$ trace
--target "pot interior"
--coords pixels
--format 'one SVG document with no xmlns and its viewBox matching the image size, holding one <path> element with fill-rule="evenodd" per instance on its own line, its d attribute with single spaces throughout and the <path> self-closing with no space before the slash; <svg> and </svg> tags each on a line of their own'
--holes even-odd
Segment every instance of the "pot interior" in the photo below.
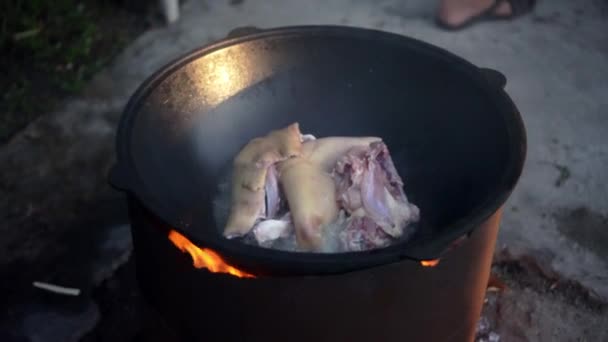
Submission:
<svg viewBox="0 0 608 342">
<path fill-rule="evenodd" d="M 224 240 L 220 235 L 221 225 L 213 216 L 213 201 L 218 195 L 218 184 L 235 154 L 249 139 L 298 121 L 302 131 L 317 136 L 379 136 L 386 142 L 396 166 L 404 181 L 407 198 L 421 209 L 417 234 L 409 242 L 378 251 L 357 254 L 376 257 L 380 256 L 426 258 L 434 257 L 455 238 L 472 229 L 502 205 L 520 174 L 525 151 L 525 137 L 519 114 L 504 92 L 486 81 L 476 67 L 442 50 L 415 40 L 387 33 L 349 28 L 310 27 L 269 31 L 223 42 L 195 52 L 173 63 L 151 78 L 132 99 L 126 111 L 118 141 L 124 147 L 123 160 L 127 160 L 133 193 L 154 213 L 201 244 L 215 248 L 235 258 L 246 257 L 270 262 L 275 259 L 296 258 L 302 262 L 328 263 L 328 255 L 289 256 L 284 252 L 264 250 Z"/>
</svg>

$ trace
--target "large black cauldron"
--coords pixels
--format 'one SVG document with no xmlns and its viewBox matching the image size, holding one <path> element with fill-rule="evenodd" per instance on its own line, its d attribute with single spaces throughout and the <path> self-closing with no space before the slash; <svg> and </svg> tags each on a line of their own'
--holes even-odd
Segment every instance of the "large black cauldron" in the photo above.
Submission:
<svg viewBox="0 0 608 342">
<path fill-rule="evenodd" d="M 112 173 L 111 183 L 128 193 L 139 281 L 145 295 L 185 339 L 214 341 L 471 341 L 482 303 L 502 207 L 521 173 L 526 151 L 525 131 L 517 109 L 504 91 L 505 78 L 496 71 L 479 68 L 437 47 L 396 34 L 355 28 L 318 26 L 271 29 L 230 38 L 192 52 L 164 67 L 141 86 L 126 107 L 117 136 L 117 164 Z M 303 131 L 320 136 L 343 135 L 373 135 L 383 137 L 406 184 L 407 196 L 422 209 L 418 232 L 409 242 L 370 252 L 327 255 L 290 253 L 256 248 L 223 239 L 212 212 L 212 202 L 217 193 L 217 184 L 231 159 L 248 140 L 298 120 Z M 193 268 L 188 256 L 180 253 L 167 239 L 168 229 L 176 229 L 199 245 L 215 250 L 233 265 L 261 277 L 254 279 L 242 279 Z M 421 267 L 418 260 L 443 258 L 435 268 Z M 448 253 L 443 252 L 464 236 L 470 237 Z"/>
</svg>

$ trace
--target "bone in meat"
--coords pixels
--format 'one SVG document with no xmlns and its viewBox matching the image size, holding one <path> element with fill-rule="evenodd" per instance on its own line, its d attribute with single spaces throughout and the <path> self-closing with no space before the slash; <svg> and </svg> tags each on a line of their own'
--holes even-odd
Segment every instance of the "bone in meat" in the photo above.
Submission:
<svg viewBox="0 0 608 342">
<path fill-rule="evenodd" d="M 263 137 L 253 139 L 240 151 L 233 161 L 233 168 L 231 210 L 224 232 L 225 237 L 242 236 L 251 230 L 256 221 L 260 218 L 266 216 L 265 189 L 268 168 L 278 162 L 301 154 L 301 135 L 298 124 L 294 123 L 282 129 L 274 131 Z"/>
<path fill-rule="evenodd" d="M 293 230 L 293 226 L 291 220 L 290 214 L 286 214 L 286 215 L 279 219 L 272 219 L 264 220 L 258 223 L 252 230 L 255 238 L 258 244 L 262 246 L 268 246 L 273 242 L 278 239 L 287 237 L 291 234 Z"/>
<path fill-rule="evenodd" d="M 419 220 L 419 211 L 416 206 L 408 202 L 402 188 L 403 182 L 397 173 L 385 143 L 379 142 L 374 142 L 367 148 L 356 147 L 351 150 L 337 162 L 333 175 L 337 185 L 338 199 L 342 207 L 354 217 L 368 217 L 387 235 L 394 238 L 410 235 L 414 230 L 406 230 L 408 223 Z M 385 243 L 377 237 L 378 231 L 370 228 L 370 223 L 366 221 L 352 221 L 347 230 L 351 237 L 356 235 L 366 240 L 365 245 L 375 245 L 379 247 Z M 358 223 L 360 231 L 355 230 Z"/>
<path fill-rule="evenodd" d="M 267 219 L 275 219 L 280 207 L 281 201 L 277 168 L 275 164 L 268 167 L 267 171 L 265 187 L 266 210 L 265 217 Z"/>
<path fill-rule="evenodd" d="M 385 232 L 393 237 L 399 237 L 402 235 L 404 226 L 413 218 L 413 210 L 407 201 L 393 197 L 387 187 L 387 179 L 377 163 L 370 162 L 368 168 L 363 177 L 361 185 L 361 201 L 366 212 Z"/>
<path fill-rule="evenodd" d="M 280 181 L 290 209 L 292 219 L 295 229 L 298 246 L 301 250 L 318 251 L 322 246 L 322 237 L 323 227 L 336 219 L 338 214 L 338 207 L 335 194 L 335 185 L 331 176 L 320 168 L 320 166 L 303 157 L 297 157 L 285 161 L 279 164 Z"/>
</svg>

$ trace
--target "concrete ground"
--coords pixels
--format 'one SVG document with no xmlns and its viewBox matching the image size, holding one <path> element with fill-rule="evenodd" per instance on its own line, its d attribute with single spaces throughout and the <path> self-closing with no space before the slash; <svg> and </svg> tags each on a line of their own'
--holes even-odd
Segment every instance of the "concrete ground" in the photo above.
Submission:
<svg viewBox="0 0 608 342">
<path fill-rule="evenodd" d="M 495 68 L 508 77 L 507 90 L 522 113 L 528 132 L 528 158 L 520 184 L 507 204 L 502 223 L 499 244 L 510 260 L 532 260 L 542 281 L 518 283 L 519 272 L 501 272 L 512 284 L 510 298 L 514 315 L 528 313 L 532 317 L 516 338 L 503 340 L 553 341 L 558 340 L 606 340 L 608 288 L 608 77 L 608 2 L 601 0 L 564 0 L 540 1 L 533 14 L 511 22 L 484 23 L 461 32 L 443 32 L 433 24 L 435 2 L 424 0 L 329 0 L 203 1 L 189 0 L 182 6 L 181 19 L 169 27 L 148 31 L 131 44 L 110 66 L 95 77 L 80 97 L 70 100 L 59 110 L 41 117 L 0 149 L 0 208 L 4 215 L 0 229 L 0 270 L 8 312 L 0 317 L 0 332 L 11 330 L 6 336 L 26 335 L 32 341 L 45 341 L 45 333 L 54 334 L 54 340 L 76 341 L 100 321 L 100 310 L 90 294 L 129 258 L 130 243 L 124 208 L 120 202 L 121 197 L 106 186 L 105 177 L 113 159 L 113 136 L 120 113 L 129 96 L 144 79 L 164 64 L 183 53 L 222 37 L 234 27 L 253 25 L 261 28 L 305 24 L 338 24 L 375 28 L 411 36 L 445 48 L 480 66 Z M 78 314 L 59 314 L 48 308 L 39 309 L 39 293 L 27 289 L 33 279 L 67 283 L 85 289 L 84 299 L 76 305 Z M 562 291 L 548 279 L 559 279 L 570 286 Z M 55 322 L 54 329 L 40 330 L 39 324 Z M 546 289 L 544 284 L 558 289 L 557 295 Z M 20 333 L 6 328 L 17 323 Z M 564 333 L 552 336 L 553 330 Z"/>
</svg>

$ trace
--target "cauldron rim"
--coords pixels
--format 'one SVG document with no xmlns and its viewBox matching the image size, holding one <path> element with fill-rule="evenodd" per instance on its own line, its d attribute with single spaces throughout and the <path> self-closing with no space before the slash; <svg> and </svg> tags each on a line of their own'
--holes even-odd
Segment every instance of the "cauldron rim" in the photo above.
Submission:
<svg viewBox="0 0 608 342">
<path fill-rule="evenodd" d="M 451 242 L 469 233 L 500 209 L 511 193 L 522 173 L 526 152 L 526 133 L 520 113 L 510 98 L 502 88 L 504 84 L 496 84 L 497 75 L 500 83 L 504 81 L 504 77 L 496 71 L 479 68 L 464 59 L 436 46 L 410 37 L 378 30 L 345 26 L 323 25 L 310 25 L 306 26 L 292 26 L 269 29 L 239 37 L 227 38 L 194 50 L 166 64 L 140 85 L 127 104 L 120 122 L 116 138 L 117 163 L 112 169 L 109 182 L 116 188 L 126 192 L 133 198 L 140 202 L 153 216 L 188 237 L 198 245 L 214 249 L 231 261 L 246 268 L 250 265 L 272 264 L 278 268 L 288 270 L 296 264 L 305 265 L 310 267 L 297 268 L 304 274 L 338 273 L 355 270 L 398 261 L 402 259 L 425 260 L 439 258 Z M 375 37 L 401 40 L 424 50 L 428 53 L 434 53 L 454 64 L 469 70 L 469 76 L 484 88 L 491 100 L 497 103 L 502 110 L 510 139 L 508 168 L 504 172 L 495 192 L 468 214 L 451 224 L 458 228 L 440 236 L 436 236 L 430 244 L 409 246 L 407 242 L 372 251 L 333 254 L 301 253 L 293 253 L 250 246 L 223 239 L 215 241 L 202 241 L 196 237 L 189 235 L 183 224 L 164 214 L 163 204 L 156 200 L 143 185 L 137 174 L 129 147 L 130 135 L 139 105 L 157 85 L 180 68 L 198 58 L 227 47 L 254 40 L 272 37 L 303 34 L 312 35 L 344 35 L 356 38 Z"/>
</svg>

